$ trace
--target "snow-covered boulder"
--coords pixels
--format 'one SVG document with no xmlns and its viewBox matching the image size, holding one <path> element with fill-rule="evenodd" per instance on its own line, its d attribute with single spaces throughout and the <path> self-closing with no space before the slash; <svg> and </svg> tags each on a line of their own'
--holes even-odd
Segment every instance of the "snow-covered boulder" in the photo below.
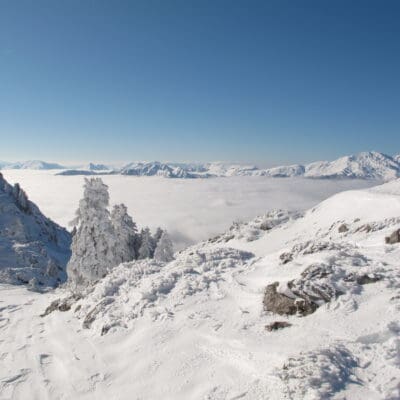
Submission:
<svg viewBox="0 0 400 400">
<path fill-rule="evenodd" d="M 10 186 L 0 173 L 0 282 L 13 283 L 22 283 L 43 286 L 54 286 L 66 279 L 65 267 L 70 255 L 70 234 L 64 229 L 43 215 L 35 204 L 28 200 L 27 196 L 18 184 Z"/>
</svg>

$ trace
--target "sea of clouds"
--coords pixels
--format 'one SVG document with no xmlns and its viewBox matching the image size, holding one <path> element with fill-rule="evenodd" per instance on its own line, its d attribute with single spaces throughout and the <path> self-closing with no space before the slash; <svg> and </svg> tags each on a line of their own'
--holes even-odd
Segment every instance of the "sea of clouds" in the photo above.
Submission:
<svg viewBox="0 0 400 400">
<path fill-rule="evenodd" d="M 245 221 L 272 209 L 305 210 L 335 193 L 345 190 L 374 186 L 378 182 L 362 180 L 315 180 L 300 178 L 238 177 L 226 178 L 198 179 L 168 179 L 156 177 L 115 176 L 102 176 L 110 191 L 111 204 L 124 202 L 139 227 L 146 225 L 153 229 L 157 226 L 165 227 L 170 233 L 178 249 L 225 231 L 233 221 Z M 54 171 L 12 170 L 2 170 L 4 177 L 11 183 L 19 182 L 31 200 L 35 202 L 46 215 L 61 225 L 70 228 L 69 223 L 73 218 L 79 200 L 82 196 L 82 186 L 85 179 L 81 176 L 56 176 Z"/>
</svg>

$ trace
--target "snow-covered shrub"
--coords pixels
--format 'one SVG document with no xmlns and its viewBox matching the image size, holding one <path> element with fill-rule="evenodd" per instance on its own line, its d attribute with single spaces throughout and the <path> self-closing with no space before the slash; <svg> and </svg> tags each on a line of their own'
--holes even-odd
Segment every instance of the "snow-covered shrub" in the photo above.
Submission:
<svg viewBox="0 0 400 400">
<path fill-rule="evenodd" d="M 161 236 L 158 241 L 157 244 L 154 254 L 154 259 L 164 262 L 169 262 L 173 260 L 174 258 L 173 245 L 171 240 L 167 232 L 163 231 L 161 234 Z"/>
<path fill-rule="evenodd" d="M 137 229 L 136 224 L 131 217 L 127 212 L 127 208 L 124 204 L 120 204 L 114 206 L 111 213 L 111 219 L 114 229 L 116 236 L 118 249 L 117 250 L 122 262 L 133 261 L 136 257 L 135 245 L 137 238 Z"/>
<path fill-rule="evenodd" d="M 155 246 L 154 240 L 152 236 L 151 235 L 150 229 L 146 227 L 146 228 L 142 229 L 140 235 L 140 246 L 138 252 L 138 257 L 136 258 L 141 259 L 152 258 L 154 254 Z"/>
</svg>

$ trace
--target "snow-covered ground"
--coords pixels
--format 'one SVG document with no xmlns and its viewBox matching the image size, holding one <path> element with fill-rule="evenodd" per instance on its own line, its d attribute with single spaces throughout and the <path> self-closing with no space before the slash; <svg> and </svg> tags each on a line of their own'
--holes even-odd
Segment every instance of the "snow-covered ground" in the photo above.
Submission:
<svg viewBox="0 0 400 400">
<path fill-rule="evenodd" d="M 7 399 L 252 399 L 349 399 L 394 400 L 400 398 L 400 272 L 399 268 L 400 244 L 385 244 L 385 237 L 400 227 L 400 179 L 380 187 L 339 193 L 307 211 L 304 215 L 282 212 L 270 213 L 247 224 L 235 225 L 226 234 L 182 251 L 173 262 L 167 264 L 145 261 L 123 264 L 106 277 L 84 298 L 76 301 L 68 312 L 55 311 L 44 317 L 40 316 L 52 300 L 68 295 L 64 289 L 45 294 L 32 293 L 22 287 L 4 286 L 0 287 L 0 399 Z M 305 316 L 294 315 L 286 316 L 264 311 L 264 288 L 276 282 L 278 294 L 311 301 L 315 311 Z M 292 326 L 270 332 L 264 327 L 276 321 L 284 321 Z"/>
<path fill-rule="evenodd" d="M 311 207 L 335 193 L 348 189 L 368 187 L 374 185 L 374 181 L 366 180 L 315 180 L 295 178 L 241 177 L 190 180 L 165 179 L 158 177 L 115 176 L 101 176 L 110 189 L 112 203 L 125 203 L 130 213 L 140 226 L 148 225 L 153 229 L 159 226 L 167 228 L 171 235 L 177 248 L 181 248 L 225 231 L 234 220 L 246 221 L 269 210 L 280 208 L 291 210 L 304 210 Z M 2 170 L 4 177 L 11 183 L 19 182 L 29 196 L 40 208 L 44 214 L 66 228 L 73 217 L 81 197 L 84 176 L 55 176 L 56 171 Z"/>
</svg>

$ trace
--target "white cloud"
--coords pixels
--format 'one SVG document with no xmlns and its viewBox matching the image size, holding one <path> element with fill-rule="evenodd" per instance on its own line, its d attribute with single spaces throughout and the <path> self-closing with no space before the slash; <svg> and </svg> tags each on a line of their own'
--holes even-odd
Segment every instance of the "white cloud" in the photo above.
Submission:
<svg viewBox="0 0 400 400">
<path fill-rule="evenodd" d="M 287 179 L 256 177 L 245 177 L 186 180 L 151 177 L 111 176 L 104 176 L 103 180 L 109 185 L 112 204 L 123 202 L 127 205 L 130 213 L 140 226 L 149 225 L 152 229 L 159 225 L 168 229 L 178 248 L 210 237 L 226 230 L 234 220 L 247 220 L 272 209 L 306 209 L 337 192 L 349 189 L 371 186 L 375 183 L 371 181 L 347 180 L 333 181 L 329 180 Z M 19 182 L 26 191 L 30 199 L 37 203 L 45 214 L 63 226 L 73 219 L 78 202 L 82 195 L 83 176 L 55 176 L 54 172 L 25 170 L 1 171 L 11 183 Z"/>
</svg>

